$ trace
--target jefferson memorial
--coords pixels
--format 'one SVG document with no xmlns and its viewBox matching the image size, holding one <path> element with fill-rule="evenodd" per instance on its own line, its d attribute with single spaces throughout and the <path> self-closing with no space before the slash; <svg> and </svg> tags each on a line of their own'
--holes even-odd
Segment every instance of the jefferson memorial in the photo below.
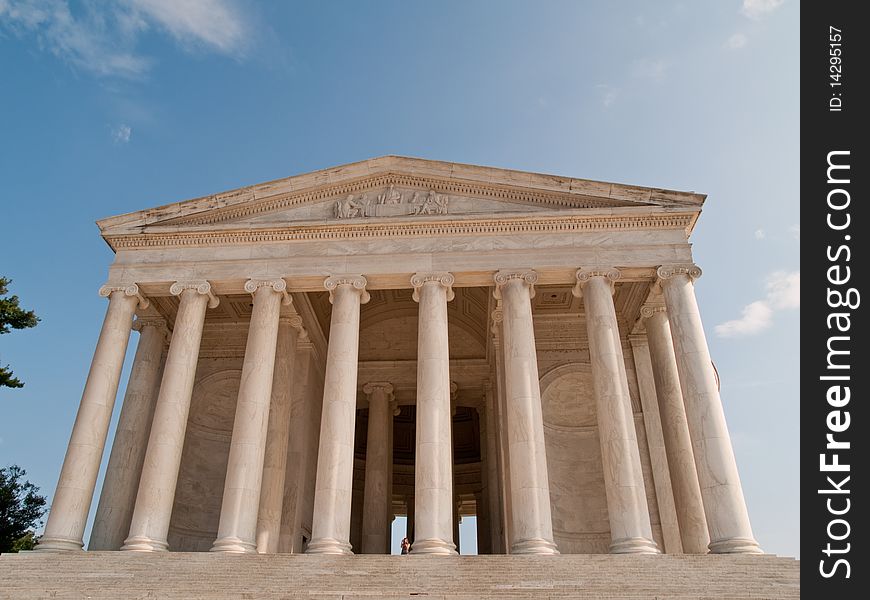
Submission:
<svg viewBox="0 0 870 600">
<path fill-rule="evenodd" d="M 39 550 L 98 550 L 130 555 L 158 552 L 388 554 L 394 517 L 406 515 L 412 554 L 456 555 L 460 518 L 475 515 L 479 554 L 732 554 L 761 552 L 752 532 L 694 288 L 702 270 L 694 264 L 689 239 L 706 197 L 699 194 L 395 156 L 386 156 L 100 220 L 100 234 L 116 255 L 101 294 L 107 309 Z M 131 331 L 138 331 L 138 341 L 89 541 L 85 534 Z"/>
</svg>

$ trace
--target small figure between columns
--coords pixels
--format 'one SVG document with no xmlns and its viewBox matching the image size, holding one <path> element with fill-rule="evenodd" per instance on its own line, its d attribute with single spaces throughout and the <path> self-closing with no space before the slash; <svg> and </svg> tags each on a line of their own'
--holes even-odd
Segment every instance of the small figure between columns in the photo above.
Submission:
<svg viewBox="0 0 870 600">
<path fill-rule="evenodd" d="M 613 299 L 614 283 L 622 276 L 617 269 L 609 268 L 579 269 L 576 274 L 577 281 L 573 293 L 579 298 L 583 298 L 595 397 L 611 535 L 610 553 L 658 553 L 659 549 L 653 539 L 625 366 Z"/>
<path fill-rule="evenodd" d="M 707 344 L 694 291 L 693 281 L 701 276 L 701 269 L 692 264 L 660 266 L 656 271 L 663 293 L 671 330 L 687 420 L 710 539 L 710 551 L 714 553 L 758 553 L 762 552 L 752 532 L 724 414 L 713 365 Z"/>
</svg>

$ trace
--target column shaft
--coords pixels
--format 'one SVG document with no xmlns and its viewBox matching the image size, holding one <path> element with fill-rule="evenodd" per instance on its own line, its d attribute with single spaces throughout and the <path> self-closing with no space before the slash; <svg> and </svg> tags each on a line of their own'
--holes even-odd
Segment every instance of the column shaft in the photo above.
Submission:
<svg viewBox="0 0 870 600">
<path fill-rule="evenodd" d="M 215 307 L 218 301 L 211 293 L 210 285 L 206 282 L 177 283 L 169 289 L 173 294 L 181 296 L 156 406 L 129 532 L 122 550 L 145 551 L 168 551 L 167 538 L 180 465 L 206 310 L 207 306 Z"/>
<path fill-rule="evenodd" d="M 295 369 L 296 348 L 301 318 L 281 318 L 278 329 L 276 351 L 268 424 L 267 440 L 265 449 L 262 484 L 257 522 L 256 544 L 258 553 L 278 553 L 284 505 L 285 480 L 287 476 L 288 456 L 293 398 L 291 391 L 296 380 Z"/>
<path fill-rule="evenodd" d="M 286 284 L 283 280 L 265 281 L 248 280 L 244 289 L 253 293 L 253 309 L 250 323 L 235 415 L 217 537 L 211 549 L 216 552 L 253 553 L 256 549 L 257 524 L 267 437 L 282 293 L 286 293 Z"/>
<path fill-rule="evenodd" d="M 499 462 L 497 436 L 496 400 L 491 385 L 486 388 L 486 405 L 484 413 L 486 426 L 485 442 L 486 446 L 486 471 L 489 526 L 491 539 L 490 544 L 490 552 L 495 554 L 504 552 L 501 540 L 501 525 L 502 521 L 499 476 Z"/>
<path fill-rule="evenodd" d="M 509 428 L 508 435 L 512 505 L 512 554 L 558 554 L 553 538 L 550 498 L 539 381 L 531 305 L 532 287 L 538 275 L 531 271 L 521 272 L 499 272 L 496 276 L 497 291 L 503 302 L 503 319 L 506 397 Z"/>
<path fill-rule="evenodd" d="M 453 276 L 446 273 L 436 274 L 416 274 L 412 279 L 415 300 L 419 302 L 417 372 L 415 485 L 415 539 L 410 552 L 443 555 L 456 554 L 452 526 L 453 510 L 451 390 L 450 386 L 447 303 L 453 296 L 452 288 Z"/>
<path fill-rule="evenodd" d="M 393 421 L 393 411 L 390 398 L 394 387 L 388 383 L 370 383 L 363 387 L 369 398 L 369 406 L 365 471 L 362 532 L 362 554 L 390 554 L 390 535 L 392 502 L 392 457 L 391 432 Z"/>
<path fill-rule="evenodd" d="M 611 553 L 655 553 L 659 551 L 653 539 L 624 361 L 613 299 L 613 283 L 619 276 L 619 272 L 615 270 L 577 271 L 578 283 L 574 293 L 583 297 L 595 396 L 597 416 L 612 542 L 610 546 Z"/>
<path fill-rule="evenodd" d="M 654 311 L 645 321 L 661 421 L 664 442 L 672 485 L 683 551 L 690 554 L 705 554 L 710 542 L 682 394 L 668 317 L 664 311 Z"/>
<path fill-rule="evenodd" d="M 39 541 L 38 550 L 82 550 L 83 537 L 110 423 L 137 301 L 138 287 L 133 285 L 126 288 L 111 288 L 104 286 L 100 291 L 100 295 L 109 297 L 109 303 L 95 351 L 62 467 L 43 536 Z"/>
<path fill-rule="evenodd" d="M 678 267 L 659 267 L 658 272 L 665 300 L 676 357 L 687 419 L 710 538 L 710 550 L 714 553 L 757 553 L 761 551 L 753 535 L 722 406 L 714 369 L 707 344 L 694 291 L 692 279 L 700 276 L 700 269 L 693 265 Z"/>
<path fill-rule="evenodd" d="M 332 307 L 323 400 L 311 541 L 308 546 L 307 553 L 351 554 L 350 529 L 352 501 L 353 465 L 359 342 L 360 304 L 369 300 L 365 290 L 366 280 L 363 276 L 329 277 L 324 284 L 331 292 Z"/>
<path fill-rule="evenodd" d="M 163 354 L 167 331 L 165 320 L 158 318 L 140 318 L 133 322 L 133 328 L 140 332 L 138 344 L 119 419 L 90 538 L 89 550 L 119 550 L 128 534 L 159 388 Z"/>
</svg>

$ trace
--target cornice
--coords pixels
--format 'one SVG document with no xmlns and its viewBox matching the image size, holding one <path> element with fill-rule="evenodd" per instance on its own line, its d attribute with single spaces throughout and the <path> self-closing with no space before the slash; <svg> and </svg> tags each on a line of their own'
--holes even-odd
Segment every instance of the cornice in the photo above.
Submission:
<svg viewBox="0 0 870 600">
<path fill-rule="evenodd" d="M 519 216 L 454 220 L 449 219 L 390 223 L 373 223 L 369 222 L 332 224 L 298 225 L 279 228 L 274 227 L 229 229 L 218 231 L 173 231 L 104 235 L 105 239 L 113 249 L 209 246 L 253 243 L 319 241 L 457 235 L 485 235 L 565 232 L 618 231 L 645 229 L 689 229 L 698 215 L 682 213 L 664 213 L 666 214 L 613 216 L 587 215 Z"/>
</svg>

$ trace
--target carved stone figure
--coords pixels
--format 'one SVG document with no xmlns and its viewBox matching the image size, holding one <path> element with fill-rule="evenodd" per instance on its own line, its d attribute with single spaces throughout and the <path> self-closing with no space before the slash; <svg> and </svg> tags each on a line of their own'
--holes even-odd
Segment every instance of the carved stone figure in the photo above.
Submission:
<svg viewBox="0 0 870 600">
<path fill-rule="evenodd" d="M 384 192 L 378 196 L 378 204 L 398 204 L 402 203 L 403 197 L 402 193 L 395 189 L 392 183 L 389 188 Z"/>
</svg>

